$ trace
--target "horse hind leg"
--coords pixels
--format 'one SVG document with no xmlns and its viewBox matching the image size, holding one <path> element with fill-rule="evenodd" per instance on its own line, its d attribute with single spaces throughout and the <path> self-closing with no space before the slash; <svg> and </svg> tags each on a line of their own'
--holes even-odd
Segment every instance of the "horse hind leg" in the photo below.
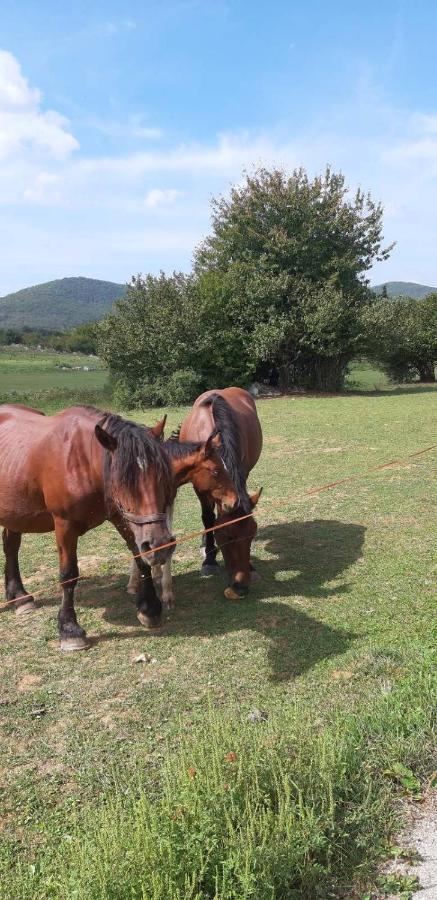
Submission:
<svg viewBox="0 0 437 900">
<path fill-rule="evenodd" d="M 3 545 L 5 557 L 5 587 L 7 600 L 15 600 L 15 608 L 16 614 L 24 614 L 33 611 L 36 607 L 33 596 L 28 593 L 24 587 L 21 578 L 19 567 L 18 555 L 22 537 L 21 533 L 14 532 L 5 528 L 3 531 Z"/>
</svg>

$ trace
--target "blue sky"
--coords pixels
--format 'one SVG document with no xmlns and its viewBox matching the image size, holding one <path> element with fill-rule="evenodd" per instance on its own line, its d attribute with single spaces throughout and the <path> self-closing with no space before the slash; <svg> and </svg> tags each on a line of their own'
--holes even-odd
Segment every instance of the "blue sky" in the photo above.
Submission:
<svg viewBox="0 0 437 900">
<path fill-rule="evenodd" d="M 76 2 L 64 5 L 55 0 L 2 0 L 0 11 L 0 295 L 34 283 L 68 275 L 86 275 L 124 282 L 135 272 L 189 270 L 193 248 L 209 230 L 209 198 L 225 191 L 254 165 L 305 166 L 312 175 L 329 163 L 344 172 L 351 187 L 361 185 L 385 205 L 385 235 L 398 243 L 390 260 L 373 271 L 372 281 L 411 280 L 437 285 L 437 204 L 437 8 L 431 0 L 368 2 L 274 2 L 205 0 Z"/>
</svg>

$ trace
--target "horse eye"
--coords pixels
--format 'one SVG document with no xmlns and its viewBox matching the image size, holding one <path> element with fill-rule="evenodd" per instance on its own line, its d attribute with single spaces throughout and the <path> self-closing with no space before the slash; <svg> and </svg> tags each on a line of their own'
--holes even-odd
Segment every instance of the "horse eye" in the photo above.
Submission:
<svg viewBox="0 0 437 900">
<path fill-rule="evenodd" d="M 216 470 L 214 470 L 212 474 L 214 475 L 212 476 L 218 478 L 220 473 L 218 469 L 217 468 Z"/>
</svg>

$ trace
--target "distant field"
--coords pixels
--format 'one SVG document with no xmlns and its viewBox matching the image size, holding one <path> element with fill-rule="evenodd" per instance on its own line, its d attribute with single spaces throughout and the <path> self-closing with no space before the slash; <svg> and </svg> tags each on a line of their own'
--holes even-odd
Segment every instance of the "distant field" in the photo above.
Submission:
<svg viewBox="0 0 437 900">
<path fill-rule="evenodd" d="M 34 394 L 39 404 L 56 405 L 56 398 L 65 405 L 81 400 L 81 394 L 102 393 L 108 378 L 108 374 L 102 363 L 97 357 L 78 354 L 65 354 L 52 351 L 36 351 L 21 349 L 0 348 L 0 402 L 9 400 L 29 402 Z M 88 367 L 91 371 L 84 371 L 84 367 Z M 65 371 L 60 367 L 66 367 Z"/>
</svg>

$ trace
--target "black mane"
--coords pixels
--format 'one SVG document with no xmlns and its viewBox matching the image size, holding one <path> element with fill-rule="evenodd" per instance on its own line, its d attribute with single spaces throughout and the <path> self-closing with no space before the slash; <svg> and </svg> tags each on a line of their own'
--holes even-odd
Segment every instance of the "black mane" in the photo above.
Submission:
<svg viewBox="0 0 437 900">
<path fill-rule="evenodd" d="M 221 435 L 221 444 L 218 450 L 227 471 L 235 487 L 238 497 L 238 506 L 246 513 L 250 513 L 252 508 L 247 490 L 246 479 L 242 464 L 242 452 L 238 425 L 232 407 L 220 394 L 213 393 L 201 402 L 201 406 L 210 406 L 216 429 Z"/>
<path fill-rule="evenodd" d="M 165 496 L 171 504 L 173 497 L 173 481 L 170 463 L 161 443 L 153 436 L 148 428 L 111 413 L 102 413 L 102 417 L 98 423 L 105 431 L 117 440 L 117 448 L 114 454 L 105 451 L 105 467 L 104 471 L 105 491 L 110 496 L 119 488 L 128 492 L 134 497 L 138 494 L 140 485 L 150 466 L 155 470 L 156 476 L 163 485 Z"/>
<path fill-rule="evenodd" d="M 166 453 L 172 458 L 179 459 L 183 459 L 187 456 L 200 450 L 202 446 L 202 442 L 193 442 L 185 441 L 181 442 L 176 438 L 174 438 L 172 433 L 169 439 L 165 440 L 162 445 Z"/>
</svg>

